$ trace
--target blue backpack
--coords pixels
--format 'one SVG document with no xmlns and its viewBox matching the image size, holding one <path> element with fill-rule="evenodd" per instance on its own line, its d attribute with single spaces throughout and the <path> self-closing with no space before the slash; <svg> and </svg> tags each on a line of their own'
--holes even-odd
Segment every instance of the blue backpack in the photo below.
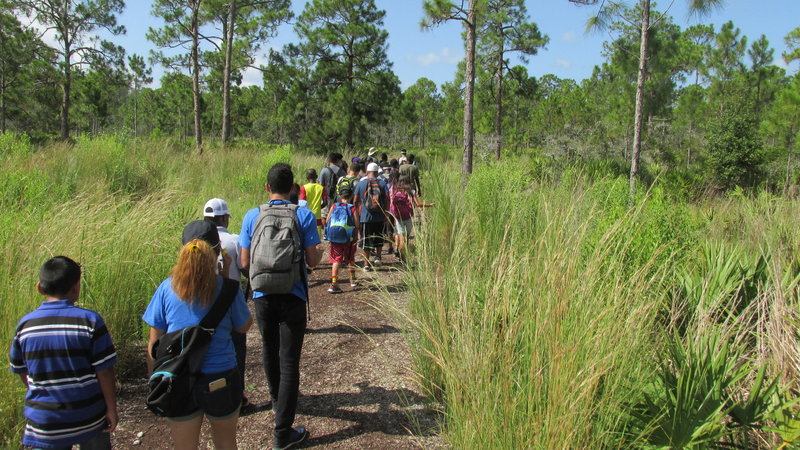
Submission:
<svg viewBox="0 0 800 450">
<path fill-rule="evenodd" d="M 328 214 L 326 226 L 326 235 L 328 240 L 333 243 L 342 244 L 351 242 L 352 240 L 355 228 L 355 220 L 351 209 L 353 205 L 336 202 Z"/>
</svg>

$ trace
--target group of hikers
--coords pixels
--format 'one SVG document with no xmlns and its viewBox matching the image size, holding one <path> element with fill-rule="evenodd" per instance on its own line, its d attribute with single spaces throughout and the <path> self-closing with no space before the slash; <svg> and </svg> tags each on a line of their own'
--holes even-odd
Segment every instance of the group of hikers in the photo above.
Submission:
<svg viewBox="0 0 800 450">
<path fill-rule="evenodd" d="M 361 248 L 365 272 L 380 266 L 384 244 L 399 258 L 404 258 L 413 226 L 413 209 L 430 205 L 419 202 L 420 182 L 415 157 L 404 152 L 390 162 L 384 153 L 379 160 L 371 147 L 366 158 L 355 157 L 346 163 L 338 152 L 330 154 L 318 177 L 315 169 L 306 170 L 306 185 L 296 185 L 291 165 L 279 163 L 269 169 L 265 186 L 269 201 L 246 212 L 238 236 L 229 232 L 230 210 L 225 200 L 213 197 L 203 207 L 203 219 L 190 222 L 183 230 L 181 248 L 170 275 L 156 289 L 141 319 L 150 327 L 146 354 L 150 393 L 147 407 L 166 418 L 175 449 L 198 449 L 200 432 L 204 416 L 209 421 L 215 449 L 237 449 L 236 431 L 239 414 L 252 406 L 244 392 L 246 333 L 255 321 L 260 332 L 264 367 L 274 418 L 272 449 L 289 449 L 307 440 L 309 431 L 294 424 L 299 391 L 300 357 L 306 330 L 309 274 L 320 263 L 324 250 L 322 241 L 327 239 L 331 274 L 330 293 L 339 293 L 338 272 L 342 266 L 348 267 L 350 286 L 356 287 L 356 248 Z M 111 449 L 110 434 L 118 423 L 115 378 L 116 351 L 101 314 L 75 306 L 80 296 L 81 265 L 64 255 L 48 259 L 39 270 L 38 292 L 46 298 L 40 307 L 19 320 L 10 348 L 10 370 L 18 375 L 27 388 L 24 411 L 27 420 L 22 445 L 37 448 Z M 177 399 L 180 409 L 164 409 L 164 398 L 177 395 L 179 381 L 189 386 L 186 396 Z M 197 366 L 187 376 L 168 365 L 186 356 Z M 187 343 L 192 328 L 207 333 L 208 338 Z M 151 405 L 155 390 L 165 382 L 177 392 L 161 391 Z M 247 297 L 239 285 L 243 276 L 246 280 Z M 252 297 L 253 318 L 245 298 Z"/>
</svg>

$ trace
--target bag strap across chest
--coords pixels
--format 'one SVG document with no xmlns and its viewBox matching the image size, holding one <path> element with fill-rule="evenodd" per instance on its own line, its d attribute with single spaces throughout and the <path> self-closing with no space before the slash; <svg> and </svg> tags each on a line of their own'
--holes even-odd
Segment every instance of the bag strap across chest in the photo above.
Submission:
<svg viewBox="0 0 800 450">
<path fill-rule="evenodd" d="M 213 304 L 211 308 L 201 321 L 199 325 L 204 328 L 210 329 L 214 329 L 218 326 L 222 319 L 230 308 L 236 295 L 239 284 L 237 281 L 226 278 L 223 277 L 223 285 L 220 293 L 216 300 Z"/>
</svg>

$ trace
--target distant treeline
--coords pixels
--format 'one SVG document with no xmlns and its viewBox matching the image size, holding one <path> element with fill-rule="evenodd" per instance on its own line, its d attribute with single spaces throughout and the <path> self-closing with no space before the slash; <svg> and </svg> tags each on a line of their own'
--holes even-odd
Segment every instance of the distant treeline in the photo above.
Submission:
<svg viewBox="0 0 800 450">
<path fill-rule="evenodd" d="M 310 2 L 294 20 L 298 41 L 278 51 L 270 50 L 261 85 L 242 86 L 243 71 L 252 66 L 279 24 L 292 18 L 289 0 L 252 1 L 247 3 L 155 0 L 152 12 L 170 25 L 148 31 L 148 38 L 160 49 L 177 48 L 185 53 L 152 53 L 149 58 L 126 54 L 114 43 L 93 41 L 89 36 L 101 29 L 122 34 L 115 17 L 125 8 L 123 0 L 74 1 L 72 16 L 65 22 L 49 13 L 59 2 L 31 1 L 0 2 L 0 130 L 28 134 L 35 142 L 78 134 L 110 133 L 195 139 L 200 147 L 202 134 L 224 140 L 240 137 L 319 151 L 404 146 L 421 147 L 462 145 L 464 118 L 464 63 L 451 81 L 438 86 L 424 76 L 403 92 L 386 54 L 388 33 L 383 26 L 384 13 L 372 1 L 328 0 Z M 749 40 L 731 21 L 721 26 L 697 25 L 682 29 L 667 15 L 650 26 L 644 105 L 643 158 L 665 168 L 687 170 L 721 188 L 764 183 L 779 187 L 798 183 L 798 134 L 800 130 L 800 78 L 775 65 L 776 54 L 765 36 Z M 474 117 L 477 159 L 489 159 L 500 140 L 506 153 L 534 152 L 570 158 L 610 158 L 630 162 L 640 37 L 636 8 L 622 11 L 609 23 L 612 39 L 604 44 L 605 63 L 596 67 L 591 77 L 580 82 L 551 75 L 532 77 L 523 66 L 510 66 L 506 53 L 497 53 L 488 27 L 478 28 Z M 43 28 L 71 29 L 71 35 L 57 34 L 58 45 L 48 46 L 20 20 L 34 17 Z M 797 62 L 800 27 L 786 37 L 789 51 L 782 56 L 792 68 Z M 548 40 L 529 23 L 529 58 Z M 168 69 L 157 88 L 146 87 L 152 83 L 150 64 L 162 64 Z M 511 0 L 497 9 L 521 7 Z M 78 3 L 94 6 L 79 11 Z"/>
</svg>

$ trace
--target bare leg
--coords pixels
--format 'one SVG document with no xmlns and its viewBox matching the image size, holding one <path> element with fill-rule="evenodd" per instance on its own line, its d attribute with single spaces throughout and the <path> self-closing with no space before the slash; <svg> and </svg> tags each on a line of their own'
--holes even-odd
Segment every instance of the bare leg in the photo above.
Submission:
<svg viewBox="0 0 800 450">
<path fill-rule="evenodd" d="M 175 450 L 196 450 L 199 445 L 200 432 L 203 418 L 203 414 L 193 419 L 186 421 L 168 421 L 173 443 Z"/>
<path fill-rule="evenodd" d="M 340 263 L 336 262 L 334 263 L 332 263 L 331 278 L 334 279 L 338 279 L 338 274 L 340 266 Z"/>
<path fill-rule="evenodd" d="M 237 448 L 236 436 L 238 417 L 238 413 L 235 417 L 223 420 L 213 420 L 209 419 L 212 433 L 212 437 L 214 444 L 215 450 L 236 450 Z"/>
</svg>

